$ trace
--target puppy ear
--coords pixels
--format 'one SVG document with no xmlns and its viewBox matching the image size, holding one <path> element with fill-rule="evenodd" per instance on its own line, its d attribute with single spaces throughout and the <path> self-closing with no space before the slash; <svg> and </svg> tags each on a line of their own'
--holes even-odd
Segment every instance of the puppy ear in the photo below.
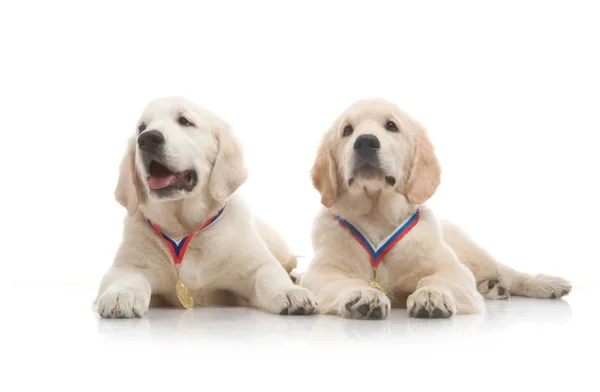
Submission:
<svg viewBox="0 0 600 392">
<path fill-rule="evenodd" d="M 440 184 L 441 178 L 441 168 L 435 154 L 433 145 L 429 139 L 426 131 L 421 125 L 416 125 L 417 132 L 415 148 L 415 154 L 410 169 L 406 190 L 406 197 L 412 204 L 417 205 L 422 204 L 431 198 Z"/>
<path fill-rule="evenodd" d="M 313 186 L 321 193 L 321 202 L 325 207 L 330 208 L 338 194 L 339 184 L 337 169 L 330 148 L 330 135 L 326 134 L 321 143 L 318 149 L 315 161 L 311 170 L 311 177 Z"/>
<path fill-rule="evenodd" d="M 248 175 L 244 160 L 243 151 L 241 144 L 234 134 L 230 126 L 225 123 L 216 133 L 218 148 L 217 156 L 212 171 L 209 182 L 209 190 L 212 197 L 220 203 L 222 203 L 240 187 L 246 180 Z"/>
<path fill-rule="evenodd" d="M 120 164 L 120 172 L 116 188 L 114 192 L 116 201 L 127 209 L 128 215 L 131 216 L 136 212 L 139 203 L 144 202 L 146 198 L 135 164 L 135 137 L 128 142 L 127 150 Z"/>
</svg>

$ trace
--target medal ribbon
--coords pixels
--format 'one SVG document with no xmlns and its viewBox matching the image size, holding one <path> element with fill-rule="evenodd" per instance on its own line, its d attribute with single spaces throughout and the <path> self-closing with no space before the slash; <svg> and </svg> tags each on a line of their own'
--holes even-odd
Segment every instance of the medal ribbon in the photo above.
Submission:
<svg viewBox="0 0 600 392">
<path fill-rule="evenodd" d="M 174 240 L 161 231 L 157 224 L 152 222 L 147 218 L 147 222 L 152 229 L 163 238 L 172 256 L 174 262 L 178 267 L 183 260 L 186 250 L 194 235 L 207 228 L 213 224 L 221 215 L 225 207 L 224 207 L 215 215 L 204 222 L 200 228 L 184 237 L 179 240 Z"/>
<path fill-rule="evenodd" d="M 420 215 L 418 208 L 417 211 L 406 221 L 387 237 L 380 242 L 378 246 L 373 246 L 357 228 L 349 222 L 337 215 L 335 217 L 341 226 L 348 230 L 355 239 L 365 250 L 369 256 L 371 264 L 374 269 L 378 267 L 381 261 L 386 255 L 402 238 L 409 233 L 414 226 L 418 223 Z"/>
</svg>

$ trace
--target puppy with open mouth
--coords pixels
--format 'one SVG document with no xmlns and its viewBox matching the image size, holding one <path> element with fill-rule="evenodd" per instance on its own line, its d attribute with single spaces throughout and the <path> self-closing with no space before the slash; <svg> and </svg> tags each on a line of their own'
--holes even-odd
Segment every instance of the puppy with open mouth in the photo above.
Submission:
<svg viewBox="0 0 600 392">
<path fill-rule="evenodd" d="M 324 135 L 312 169 L 312 182 L 321 195 L 322 209 L 315 219 L 313 231 L 314 258 L 299 283 L 315 292 L 320 312 L 340 315 L 344 317 L 380 319 L 386 317 L 391 307 L 407 307 L 410 316 L 420 318 L 443 318 L 462 313 L 476 313 L 482 310 L 483 298 L 500 299 L 513 295 L 543 298 L 557 298 L 570 293 L 571 284 L 563 278 L 544 275 L 531 275 L 516 271 L 498 262 L 453 223 L 439 221 L 425 203 L 432 197 L 440 183 L 441 170 L 432 145 L 423 126 L 391 103 L 380 99 L 360 100 L 347 109 Z"/>
<path fill-rule="evenodd" d="M 100 316 L 107 318 L 131 318 L 145 315 L 151 303 L 190 308 L 199 305 L 247 305 L 278 314 L 312 314 L 317 306 L 311 291 L 293 284 L 289 274 L 296 266 L 296 258 L 274 229 L 252 215 L 248 207 L 235 191 L 245 182 L 247 175 L 242 149 L 229 124 L 214 114 L 180 97 L 168 97 L 150 102 L 142 114 L 135 133 L 130 139 L 121 166 L 115 193 L 116 200 L 127 209 L 122 241 L 113 263 L 101 281 L 95 305 Z"/>
</svg>

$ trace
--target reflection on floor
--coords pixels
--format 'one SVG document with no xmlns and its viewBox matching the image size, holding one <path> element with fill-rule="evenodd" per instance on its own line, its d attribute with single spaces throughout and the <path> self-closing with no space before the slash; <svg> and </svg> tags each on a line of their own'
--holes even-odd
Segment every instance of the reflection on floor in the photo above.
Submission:
<svg viewBox="0 0 600 392">
<path fill-rule="evenodd" d="M 505 301 L 488 301 L 485 314 L 476 315 L 461 315 L 450 319 L 434 320 L 409 318 L 405 310 L 394 310 L 386 320 L 349 320 L 326 315 L 308 316 L 292 316 L 286 317 L 267 314 L 258 310 L 243 308 L 207 308 L 188 311 L 173 309 L 151 309 L 144 319 L 126 320 L 97 319 L 98 332 L 107 337 L 141 339 L 157 337 L 166 338 L 184 337 L 188 339 L 200 339 L 232 341 L 234 339 L 245 341 L 256 339 L 266 339 L 270 341 L 292 339 L 310 339 L 312 335 L 328 341 L 372 339 L 394 341 L 414 340 L 422 338 L 429 340 L 467 333 L 482 333 L 526 325 L 546 325 L 569 323 L 572 318 L 572 310 L 567 300 L 536 300 L 514 297 Z"/>
<path fill-rule="evenodd" d="M 406 310 L 394 310 L 386 320 L 349 320 L 331 316 L 279 316 L 245 308 L 224 308 L 184 310 L 151 309 L 146 318 L 129 320 L 100 319 L 92 310 L 91 304 L 96 288 L 93 284 L 57 284 L 9 283 L 1 287 L 6 291 L 2 327 L 2 355 L 11 360 L 7 376 L 0 383 L 19 382 L 22 390 L 41 390 L 54 383 L 61 385 L 61 390 L 83 390 L 80 385 L 88 383 L 110 390 L 139 390 L 142 385 L 154 390 L 172 391 L 175 378 L 193 390 L 223 391 L 225 383 L 231 389 L 244 389 L 259 377 L 262 391 L 316 390 L 373 390 L 375 382 L 392 390 L 422 390 L 424 384 L 442 390 L 462 376 L 473 387 L 501 378 L 502 382 L 486 385 L 485 391 L 506 391 L 509 380 L 519 379 L 519 390 L 562 390 L 583 385 L 596 371 L 596 361 L 584 360 L 582 354 L 598 352 L 598 318 L 595 306 L 594 286 L 574 287 L 573 293 L 564 299 L 540 300 L 514 297 L 503 301 L 487 301 L 485 313 L 439 320 L 408 318 Z M 318 379 L 319 389 L 313 388 Z"/>
</svg>

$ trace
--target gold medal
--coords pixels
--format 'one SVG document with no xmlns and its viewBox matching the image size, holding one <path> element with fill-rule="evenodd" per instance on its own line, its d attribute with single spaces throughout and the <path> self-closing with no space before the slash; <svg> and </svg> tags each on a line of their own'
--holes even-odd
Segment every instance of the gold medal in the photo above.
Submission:
<svg viewBox="0 0 600 392">
<path fill-rule="evenodd" d="M 194 300 L 188 288 L 179 280 L 177 280 L 175 286 L 176 293 L 179 300 L 184 307 L 188 310 L 194 308 Z"/>
<path fill-rule="evenodd" d="M 194 300 L 189 290 L 180 279 L 180 264 L 176 264 L 176 277 L 175 290 L 178 298 L 180 302 L 185 308 L 189 310 L 194 307 Z"/>
<path fill-rule="evenodd" d="M 371 287 L 380 291 L 386 295 L 388 295 L 387 294 L 384 288 L 378 281 L 374 280 L 373 280 L 369 283 Z"/>
<path fill-rule="evenodd" d="M 370 286 L 371 287 L 382 292 L 383 294 L 387 296 L 387 293 L 383 285 L 376 280 L 376 267 L 374 267 L 373 270 L 373 279 L 371 280 L 369 284 Z"/>
</svg>

